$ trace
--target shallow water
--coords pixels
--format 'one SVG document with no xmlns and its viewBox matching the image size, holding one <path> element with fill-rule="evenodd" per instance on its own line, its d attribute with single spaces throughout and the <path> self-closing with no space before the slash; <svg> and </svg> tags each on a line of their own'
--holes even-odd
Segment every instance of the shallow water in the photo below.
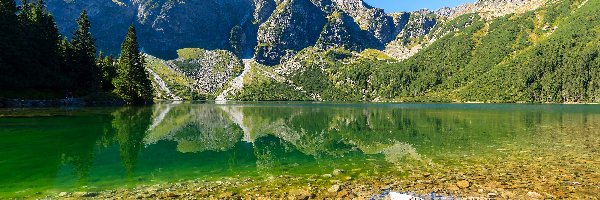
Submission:
<svg viewBox="0 0 600 200">
<path fill-rule="evenodd" d="M 94 191 L 195 179 L 212 181 L 227 177 L 260 179 L 282 175 L 297 177 L 318 177 L 340 169 L 344 171 L 344 176 L 363 179 L 388 177 L 407 181 L 401 185 L 404 190 L 426 192 L 436 187 L 448 192 L 455 188 L 454 183 L 459 180 L 469 180 L 472 190 L 512 190 L 516 193 L 532 191 L 558 198 L 594 197 L 600 190 L 600 151 L 600 105 L 495 105 L 473 104 L 355 104 L 287 103 L 209 104 L 182 103 L 178 104 L 159 104 L 147 107 L 0 110 L 0 198 L 41 196 L 66 191 Z"/>
</svg>

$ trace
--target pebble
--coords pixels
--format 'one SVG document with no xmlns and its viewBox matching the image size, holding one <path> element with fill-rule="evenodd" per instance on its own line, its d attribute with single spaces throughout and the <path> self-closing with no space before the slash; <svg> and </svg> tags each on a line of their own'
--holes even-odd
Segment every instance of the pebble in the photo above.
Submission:
<svg viewBox="0 0 600 200">
<path fill-rule="evenodd" d="M 345 172 L 343 169 L 336 169 L 331 173 L 336 176 L 341 174 Z"/>
<path fill-rule="evenodd" d="M 304 200 L 312 198 L 316 197 L 314 196 L 316 195 L 307 190 L 297 189 L 298 190 L 294 190 L 290 191 L 291 198 L 294 199 Z"/>
<path fill-rule="evenodd" d="M 461 180 L 463 181 L 458 181 L 456 184 L 459 188 L 464 189 L 469 187 L 470 186 L 470 182 L 465 180 Z"/>
<path fill-rule="evenodd" d="M 325 178 L 330 178 L 334 176 L 331 174 L 325 174 L 321 176 Z"/>
<path fill-rule="evenodd" d="M 542 195 L 536 192 L 533 192 L 531 191 L 527 193 L 527 196 L 533 199 L 542 199 L 543 197 Z"/>
<path fill-rule="evenodd" d="M 94 197 L 99 195 L 98 193 L 92 192 L 75 192 L 73 195 L 76 197 Z"/>
<path fill-rule="evenodd" d="M 341 186 L 336 184 L 336 185 L 331 186 L 327 191 L 331 193 L 335 193 L 340 191 L 341 190 Z"/>
</svg>

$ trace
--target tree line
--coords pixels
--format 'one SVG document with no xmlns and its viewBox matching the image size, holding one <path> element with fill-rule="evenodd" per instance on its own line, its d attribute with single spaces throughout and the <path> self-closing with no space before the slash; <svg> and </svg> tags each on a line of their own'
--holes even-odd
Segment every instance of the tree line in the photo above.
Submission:
<svg viewBox="0 0 600 200">
<path fill-rule="evenodd" d="M 120 57 L 105 56 L 97 50 L 94 37 L 90 31 L 91 24 L 85 9 L 77 20 L 77 27 L 73 32 L 70 40 L 60 34 L 52 14 L 48 12 L 44 1 L 29 2 L 25 0 L 18 7 L 14 0 L 0 0 L 0 97 L 19 98 L 55 98 L 106 95 L 121 99 L 130 104 L 139 104 L 151 101 L 153 97 L 152 86 L 148 74 L 145 70 L 144 56 L 139 50 L 135 28 L 130 26 L 122 46 Z"/>
</svg>

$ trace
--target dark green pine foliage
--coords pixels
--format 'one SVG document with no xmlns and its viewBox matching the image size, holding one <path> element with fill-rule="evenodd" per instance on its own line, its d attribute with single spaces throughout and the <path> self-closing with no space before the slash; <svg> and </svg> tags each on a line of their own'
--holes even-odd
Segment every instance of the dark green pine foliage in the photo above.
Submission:
<svg viewBox="0 0 600 200">
<path fill-rule="evenodd" d="M 130 26 L 121 48 L 121 53 L 117 67 L 117 77 L 113 80 L 113 84 L 115 87 L 115 93 L 129 104 L 144 104 L 152 100 L 153 94 L 151 82 L 144 66 L 144 56 L 140 53 L 135 28 Z"/>
<path fill-rule="evenodd" d="M 40 91 L 49 90 L 60 90 L 64 88 L 66 81 L 64 76 L 60 73 L 62 64 L 62 59 L 59 46 L 60 42 L 60 36 L 52 15 L 46 9 L 44 0 L 39 0 L 33 4 L 26 2 L 23 3 L 22 10 L 19 12 L 20 38 L 23 42 L 18 50 L 22 56 L 20 58 L 20 67 L 15 67 L 15 72 L 18 82 L 13 88 L 15 89 L 24 88 L 29 88 Z"/>
<path fill-rule="evenodd" d="M 78 27 L 74 32 L 70 47 L 72 48 L 68 53 L 72 54 L 68 62 L 68 66 L 74 74 L 74 81 L 79 89 L 88 92 L 98 91 L 100 88 L 100 71 L 96 63 L 96 49 L 95 40 L 90 32 L 91 24 L 88 18 L 86 10 L 82 11 L 80 16 L 77 20 Z"/>
<path fill-rule="evenodd" d="M 0 73 L 0 89 L 10 85 L 14 85 L 13 81 L 15 80 L 10 77 L 10 75 L 14 74 L 13 69 L 19 63 L 15 58 L 18 57 L 17 52 L 17 45 L 15 41 L 17 40 L 18 29 L 18 19 L 16 14 L 17 8 L 14 0 L 0 0 Z"/>
<path fill-rule="evenodd" d="M 115 89 L 114 85 L 112 84 L 112 80 L 117 76 L 116 65 L 116 60 L 111 56 L 104 56 L 102 52 L 100 52 L 97 59 L 97 65 L 100 71 L 100 82 L 101 90 L 104 91 L 111 91 Z"/>
</svg>

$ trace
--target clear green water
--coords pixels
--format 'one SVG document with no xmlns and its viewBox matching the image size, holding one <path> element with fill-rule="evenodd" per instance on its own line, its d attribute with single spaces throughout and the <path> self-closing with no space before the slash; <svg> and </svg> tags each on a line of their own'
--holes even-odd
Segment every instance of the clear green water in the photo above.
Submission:
<svg viewBox="0 0 600 200">
<path fill-rule="evenodd" d="M 362 104 L 282 103 L 231 104 L 225 105 L 184 103 L 180 104 L 159 104 L 147 107 L 0 110 L 0 198 L 38 196 L 66 191 L 101 190 L 194 179 L 216 180 L 225 177 L 245 177 L 258 179 L 271 176 L 286 175 L 312 177 L 330 173 L 335 169 L 345 169 L 349 176 L 361 177 L 372 176 L 420 177 L 419 171 L 447 173 L 451 172 L 480 177 L 480 185 L 501 180 L 494 168 L 501 165 L 516 174 L 512 179 L 542 182 L 521 187 L 558 192 L 565 183 L 577 182 L 579 189 L 575 192 L 593 194 L 599 192 L 600 105 L 499 105 L 459 104 Z M 528 168 L 544 176 L 544 182 L 518 173 Z"/>
</svg>

